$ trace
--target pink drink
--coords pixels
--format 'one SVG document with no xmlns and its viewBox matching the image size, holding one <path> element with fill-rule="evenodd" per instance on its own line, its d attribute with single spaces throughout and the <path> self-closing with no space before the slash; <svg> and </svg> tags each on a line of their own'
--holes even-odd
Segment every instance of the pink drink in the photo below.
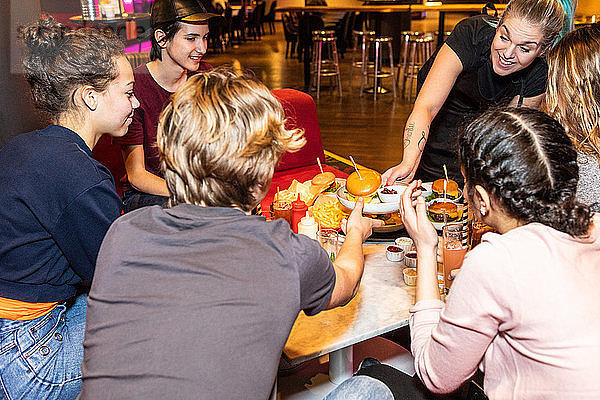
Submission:
<svg viewBox="0 0 600 400">
<path fill-rule="evenodd" d="M 447 290 L 451 287 L 453 281 L 450 276 L 450 272 L 455 269 L 459 269 L 462 265 L 465 256 L 468 249 L 459 243 L 453 243 L 451 242 L 443 247 L 443 256 L 444 278 L 444 283 Z"/>
<path fill-rule="evenodd" d="M 448 224 L 443 227 L 443 259 L 444 281 L 446 291 L 450 288 L 453 282 L 450 274 L 452 270 L 461 268 L 466 253 L 468 249 L 468 231 L 464 229 L 464 224 L 456 223 L 454 224 Z"/>
</svg>

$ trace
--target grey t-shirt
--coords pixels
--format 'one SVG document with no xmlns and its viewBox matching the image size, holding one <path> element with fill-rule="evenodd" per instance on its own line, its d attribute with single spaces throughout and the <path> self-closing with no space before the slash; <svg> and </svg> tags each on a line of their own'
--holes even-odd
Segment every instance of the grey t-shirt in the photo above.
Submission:
<svg viewBox="0 0 600 400">
<path fill-rule="evenodd" d="M 579 152 L 577 161 L 579 166 L 579 178 L 577 190 L 577 196 L 579 200 L 585 204 L 589 205 L 593 212 L 600 212 L 600 168 L 599 161 L 595 158 L 582 152 Z"/>
<path fill-rule="evenodd" d="M 314 315 L 324 309 L 329 302 L 335 282 L 335 273 L 330 260 L 317 242 L 303 235 L 293 234 L 283 219 L 267 223 L 261 216 L 248 216 L 236 209 L 186 205 L 163 209 L 157 206 L 144 208 L 122 216 L 112 225 L 101 247 L 92 288 L 89 295 L 84 353 L 82 399 L 267 399 L 273 385 L 281 352 L 299 311 Z"/>
</svg>

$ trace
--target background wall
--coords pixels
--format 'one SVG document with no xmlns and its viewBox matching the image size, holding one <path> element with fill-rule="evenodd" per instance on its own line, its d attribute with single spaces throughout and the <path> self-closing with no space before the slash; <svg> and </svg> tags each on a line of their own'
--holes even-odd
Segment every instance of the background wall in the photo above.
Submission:
<svg viewBox="0 0 600 400">
<path fill-rule="evenodd" d="M 600 14 L 600 1 L 596 0 L 579 0 L 576 10 L 576 15 L 578 16 L 582 15 L 583 16 L 587 16 L 596 15 Z"/>
<path fill-rule="evenodd" d="M 44 122 L 40 116 L 34 109 L 30 97 L 29 87 L 22 73 L 22 66 L 20 62 L 22 52 L 17 35 L 17 27 L 33 21 L 41 15 L 39 0 L 0 0 L 0 49 L 0 148 L 4 145 L 10 137 L 42 126 Z"/>
</svg>

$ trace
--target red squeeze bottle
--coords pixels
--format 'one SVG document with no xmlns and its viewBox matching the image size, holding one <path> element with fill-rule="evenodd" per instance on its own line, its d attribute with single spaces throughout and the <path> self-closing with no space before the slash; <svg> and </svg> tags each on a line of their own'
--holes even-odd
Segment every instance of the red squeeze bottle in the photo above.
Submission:
<svg viewBox="0 0 600 400">
<path fill-rule="evenodd" d="M 308 209 L 306 203 L 300 199 L 300 193 L 297 198 L 292 204 L 292 229 L 294 233 L 298 233 L 298 225 L 302 217 L 304 217 Z"/>
</svg>

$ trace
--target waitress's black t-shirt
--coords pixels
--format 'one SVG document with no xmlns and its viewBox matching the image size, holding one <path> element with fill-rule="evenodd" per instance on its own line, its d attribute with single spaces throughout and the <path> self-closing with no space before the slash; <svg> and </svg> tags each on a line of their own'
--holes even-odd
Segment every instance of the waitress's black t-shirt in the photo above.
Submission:
<svg viewBox="0 0 600 400">
<path fill-rule="evenodd" d="M 539 96 L 545 92 L 547 79 L 547 64 L 542 58 L 536 58 L 532 64 L 523 70 L 505 77 L 500 76 L 494 73 L 490 57 L 491 46 L 499 19 L 489 16 L 479 15 L 462 20 L 457 24 L 446 43 L 458 56 L 463 66 L 463 70 L 457 79 L 446 101 L 432 122 L 429 137 L 415 178 L 427 181 L 438 179 L 443 175 L 443 164 L 447 166 L 448 174 L 459 183 L 463 181 L 458 164 L 457 147 L 457 135 L 459 127 L 490 107 L 506 105 L 516 96 L 520 95 L 524 98 Z M 424 82 L 437 55 L 437 50 L 419 71 L 418 80 L 419 91 Z"/>
</svg>

